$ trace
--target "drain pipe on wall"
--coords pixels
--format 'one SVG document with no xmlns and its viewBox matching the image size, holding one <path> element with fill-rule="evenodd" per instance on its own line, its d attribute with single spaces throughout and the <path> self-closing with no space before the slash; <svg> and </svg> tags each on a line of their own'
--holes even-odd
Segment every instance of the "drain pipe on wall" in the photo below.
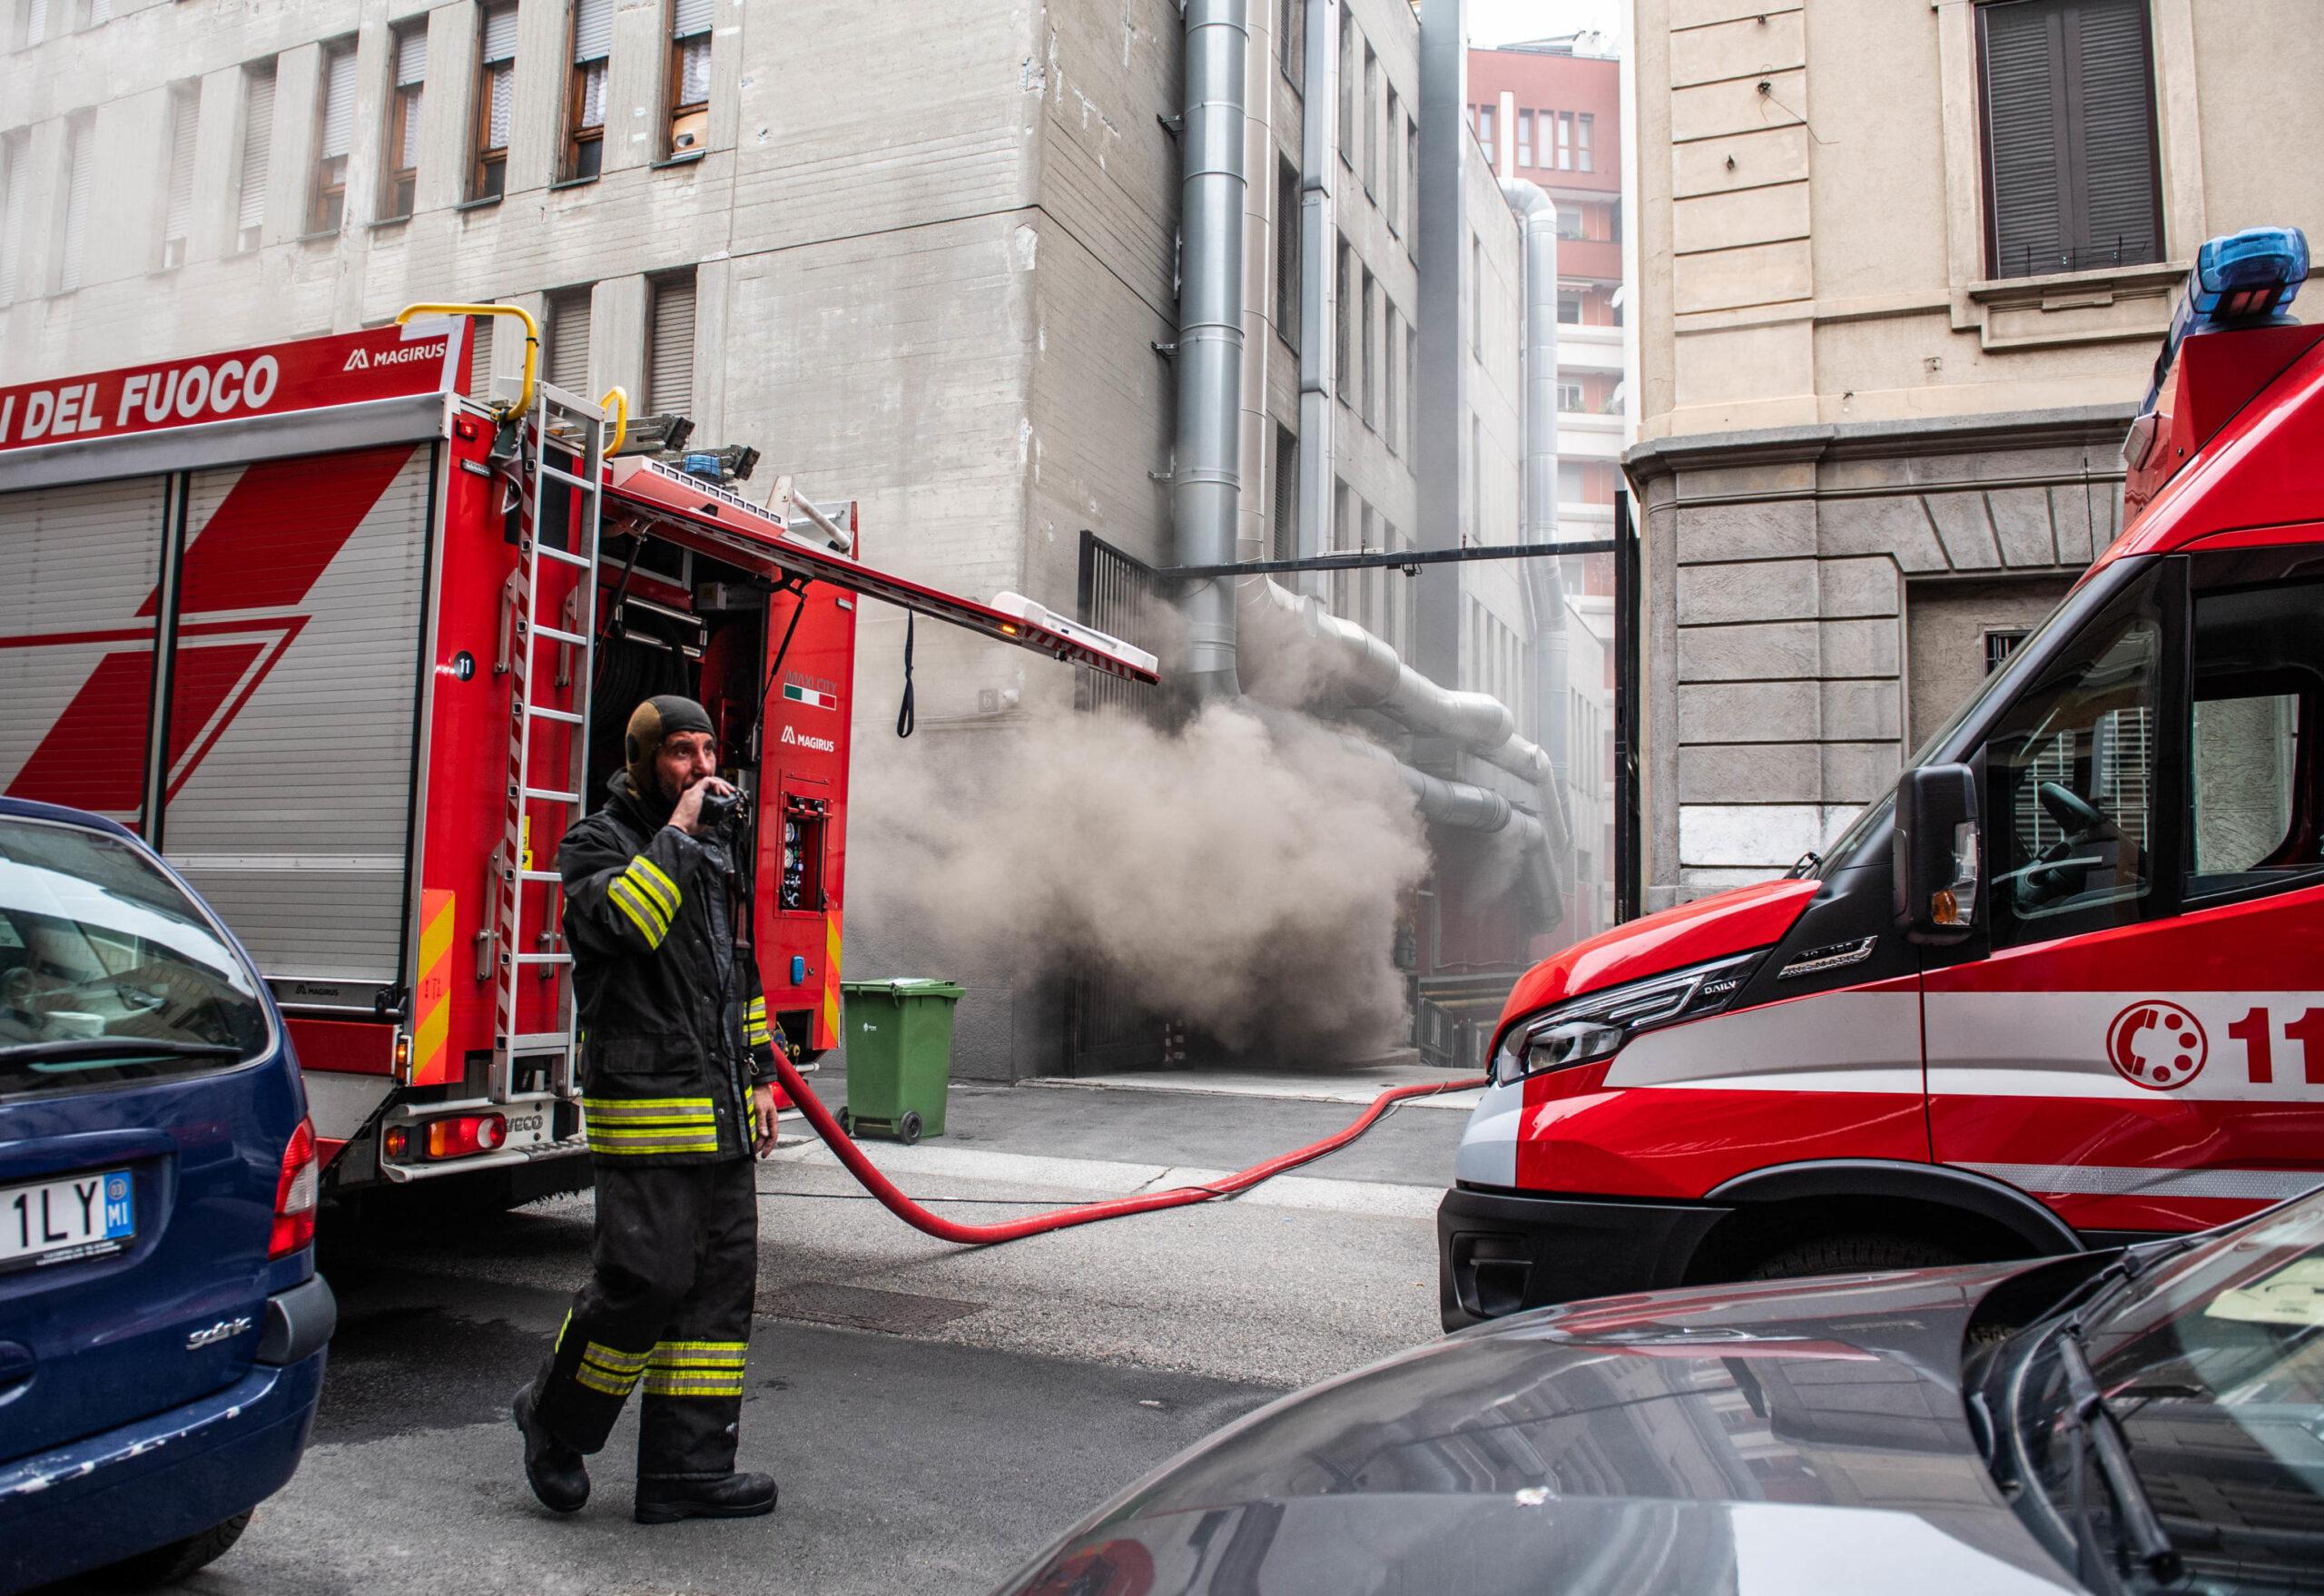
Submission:
<svg viewBox="0 0 2324 1596">
<path fill-rule="evenodd" d="M 1187 0 L 1185 15 L 1179 328 L 1176 356 L 1177 425 L 1171 482 L 1177 560 L 1185 565 L 1224 565 L 1236 561 L 1244 283 L 1246 0 Z M 1238 696 L 1234 586 L 1229 581 L 1213 578 L 1191 586 L 1180 604 L 1187 626 L 1186 681 L 1196 703 Z"/>
<path fill-rule="evenodd" d="M 1339 0 L 1307 0 L 1305 10 L 1304 103 L 1310 108 L 1304 119 L 1301 167 L 1299 408 L 1297 557 L 1307 559 L 1331 547 L 1335 448 L 1336 212 Z M 1311 573 L 1295 579 L 1303 591 L 1321 596 L 1325 578 Z"/>
<path fill-rule="evenodd" d="M 1524 542 L 1552 542 L 1558 537 L 1557 331 L 1557 237 L 1554 202 L 1539 186 L 1526 180 L 1508 180 L 1501 185 L 1521 224 L 1523 250 L 1523 487 L 1521 536 Z M 1543 651 L 1541 732 L 1561 787 L 1571 774 L 1569 618 L 1560 557 L 1526 562 L 1540 597 L 1542 628 L 1539 647 Z"/>
<path fill-rule="evenodd" d="M 1244 337 L 1241 355 L 1238 559 L 1266 558 L 1271 484 L 1279 463 L 1273 458 L 1274 422 L 1270 414 L 1268 373 L 1275 311 L 1271 269 L 1282 240 L 1276 217 L 1276 154 L 1272 127 L 1275 45 L 1270 5 L 1259 4 L 1248 11 L 1245 61 L 1243 282 Z"/>
</svg>

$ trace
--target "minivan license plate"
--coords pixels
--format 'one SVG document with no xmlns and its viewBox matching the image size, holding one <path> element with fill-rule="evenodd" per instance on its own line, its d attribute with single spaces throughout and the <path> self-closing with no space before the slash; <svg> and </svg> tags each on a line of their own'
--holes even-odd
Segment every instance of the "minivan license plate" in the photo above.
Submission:
<svg viewBox="0 0 2324 1596">
<path fill-rule="evenodd" d="M 0 1270 L 27 1264 L 51 1264 L 116 1252 L 134 1234 L 133 1184 L 128 1169 L 82 1174 L 49 1181 L 0 1187 Z"/>
</svg>

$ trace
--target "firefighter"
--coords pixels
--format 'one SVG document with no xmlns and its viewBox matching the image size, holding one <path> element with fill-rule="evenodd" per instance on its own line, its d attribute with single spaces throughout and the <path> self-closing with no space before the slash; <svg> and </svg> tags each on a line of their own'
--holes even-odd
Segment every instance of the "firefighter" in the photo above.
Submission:
<svg viewBox="0 0 2324 1596">
<path fill-rule="evenodd" d="M 704 812 L 734 791 L 715 776 L 716 744 L 709 715 L 692 699 L 665 695 L 640 704 L 626 724 L 625 768 L 612 777 L 607 805 L 569 830 L 557 853 L 581 1024 L 583 1100 L 596 1184 L 593 1276 L 576 1295 L 545 1368 L 515 1399 L 528 1483 L 546 1507 L 573 1512 L 589 1495 L 584 1456 L 600 1451 L 627 1396 L 643 1385 L 635 1514 L 638 1522 L 763 1514 L 776 1505 L 776 1482 L 734 1467 L 756 1272 L 756 1209 L 753 1157 L 774 1146 L 773 1045 L 754 959 L 735 935 L 741 902 L 734 851 L 744 842 Z"/>
</svg>

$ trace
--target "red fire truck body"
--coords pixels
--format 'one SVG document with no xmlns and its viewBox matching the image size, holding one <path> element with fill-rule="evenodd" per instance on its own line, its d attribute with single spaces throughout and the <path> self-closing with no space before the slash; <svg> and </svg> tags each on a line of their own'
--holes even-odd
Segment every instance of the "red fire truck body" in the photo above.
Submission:
<svg viewBox="0 0 2324 1596">
<path fill-rule="evenodd" d="M 285 1013 L 337 1189 L 487 1170 L 515 1197 L 586 1182 L 569 979 L 553 863 L 564 827 L 601 800 L 630 707 L 653 692 L 697 696 L 717 723 L 723 772 L 753 798 L 755 878 L 752 931 L 772 1019 L 806 1058 L 837 1041 L 855 607 L 867 596 L 1109 673 L 1154 679 L 1152 657 L 1022 605 L 1006 613 L 862 565 L 853 505 L 808 506 L 778 479 L 773 507 L 655 458 L 611 452 L 613 419 L 591 402 L 528 380 L 529 403 L 468 399 L 469 320 L 441 315 L 376 330 L 0 390 L 0 791 L 106 813 L 158 843 L 248 945 Z"/>
<path fill-rule="evenodd" d="M 2062 605 L 1821 858 L 1804 859 L 1787 877 L 1680 905 L 1568 948 L 1521 978 L 1497 1027 L 1493 1080 L 1472 1117 L 1439 1218 L 1441 1305 L 1448 1328 L 1547 1302 L 1706 1281 L 2040 1254 L 2213 1226 L 2324 1183 L 2324 332 L 2273 314 L 2306 272 L 2305 242 L 2278 232 L 2280 262 L 2249 267 L 2243 301 L 2207 280 L 2218 244 L 2264 256 L 2269 234 L 2207 244 L 2188 303 L 2216 315 L 2181 313 L 2126 449 L 2128 525 Z"/>
</svg>

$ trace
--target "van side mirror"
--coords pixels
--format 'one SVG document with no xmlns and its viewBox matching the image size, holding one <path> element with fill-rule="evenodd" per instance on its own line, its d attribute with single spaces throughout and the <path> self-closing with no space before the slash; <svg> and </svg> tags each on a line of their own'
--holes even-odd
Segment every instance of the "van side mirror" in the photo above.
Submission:
<svg viewBox="0 0 2324 1596">
<path fill-rule="evenodd" d="M 1896 923 L 1916 943 L 1950 944 L 1965 940 L 1973 931 L 1977 910 L 1982 864 L 1975 776 L 1966 764 L 1941 764 L 1905 770 L 1899 780 L 1894 813 L 1894 903 Z"/>
</svg>

